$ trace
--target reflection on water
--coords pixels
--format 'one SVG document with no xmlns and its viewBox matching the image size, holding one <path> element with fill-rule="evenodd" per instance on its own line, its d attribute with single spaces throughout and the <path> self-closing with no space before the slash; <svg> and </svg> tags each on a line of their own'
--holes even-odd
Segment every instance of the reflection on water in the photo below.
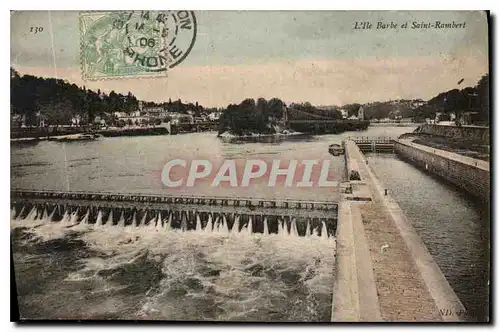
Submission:
<svg viewBox="0 0 500 332">
<path fill-rule="evenodd" d="M 453 186 L 428 175 L 416 168 L 392 155 L 374 154 L 368 154 L 369 163 L 384 185 L 391 190 L 392 195 L 404 211 L 449 282 L 468 311 L 468 313 L 479 320 L 484 321 L 488 315 L 488 307 L 489 250 L 490 237 L 489 228 L 488 208 L 478 204 L 464 193 L 456 190 Z"/>
</svg>

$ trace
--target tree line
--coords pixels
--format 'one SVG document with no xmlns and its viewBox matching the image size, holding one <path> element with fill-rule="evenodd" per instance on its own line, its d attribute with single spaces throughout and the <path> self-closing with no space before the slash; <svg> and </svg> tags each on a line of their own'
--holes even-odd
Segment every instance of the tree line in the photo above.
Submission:
<svg viewBox="0 0 500 332">
<path fill-rule="evenodd" d="M 38 77 L 30 75 L 21 75 L 11 67 L 11 115 L 19 115 L 24 118 L 27 125 L 38 125 L 39 114 L 43 114 L 49 124 L 56 125 L 70 124 L 73 117 L 78 116 L 83 124 L 90 123 L 98 116 L 110 123 L 116 120 L 113 115 L 114 111 L 129 113 L 139 109 L 139 100 L 130 92 L 123 94 L 112 91 L 108 94 L 87 89 L 60 79 Z M 336 119 L 343 118 L 340 109 L 346 110 L 348 116 L 357 115 L 360 106 L 364 107 L 365 119 L 393 118 L 397 115 L 403 117 L 413 117 L 417 122 L 427 118 L 434 118 L 436 112 L 448 113 L 455 112 L 458 118 L 465 111 L 475 111 L 477 121 L 489 124 L 489 75 L 485 74 L 478 82 L 476 86 L 450 90 L 439 94 L 425 103 L 421 100 L 401 100 L 394 102 L 377 102 L 365 104 L 353 103 L 342 106 L 316 107 L 307 102 L 290 104 L 289 108 L 311 114 L 321 118 Z M 266 99 L 262 98 L 256 99 L 248 98 L 237 104 L 229 104 L 223 111 L 219 121 L 220 131 L 229 130 L 239 134 L 247 132 L 273 133 L 275 124 L 282 120 L 285 103 L 279 98 Z M 221 109 L 206 109 L 197 103 L 184 103 L 179 99 L 174 101 L 170 100 L 160 103 L 148 101 L 143 102 L 143 107 L 160 107 L 170 112 L 183 113 L 193 112 L 196 117 Z M 416 101 L 424 105 L 415 108 L 412 103 Z"/>
<path fill-rule="evenodd" d="M 37 77 L 30 75 L 21 75 L 11 67 L 11 110 L 13 114 L 24 116 L 27 125 L 36 125 L 40 114 L 46 117 L 47 122 L 54 125 L 70 124 L 72 118 L 77 116 L 81 119 L 81 123 L 91 123 L 96 116 L 109 119 L 115 111 L 131 112 L 137 109 L 139 100 L 130 92 L 125 95 L 112 91 L 108 94 L 102 93 L 99 89 L 95 91 L 69 83 L 61 79 Z"/>
<path fill-rule="evenodd" d="M 439 94 L 427 101 L 420 99 L 404 99 L 389 101 L 365 103 L 366 104 L 355 103 L 347 104 L 340 107 L 334 105 L 326 107 L 331 110 L 337 110 L 342 109 L 346 111 L 348 117 L 353 115 L 357 116 L 359 107 L 363 105 L 365 119 L 369 120 L 389 118 L 394 119 L 399 117 L 406 118 L 413 118 L 415 122 L 420 122 L 428 118 L 434 119 L 437 112 L 444 113 L 440 116 L 442 120 L 449 119 L 452 111 L 458 119 L 465 111 L 477 112 L 474 118 L 475 122 L 485 124 L 489 123 L 489 75 L 485 73 L 474 87 L 467 87 L 463 89 L 453 89 Z"/>
<path fill-rule="evenodd" d="M 441 93 L 429 100 L 426 104 L 421 106 L 415 110 L 415 118 L 418 120 L 428 118 L 434 118 L 437 111 L 448 115 L 453 111 L 458 119 L 464 112 L 474 112 L 473 120 L 477 123 L 489 124 L 490 113 L 489 94 L 489 74 L 484 74 L 474 87 L 467 87 L 463 89 L 454 89 Z"/>
</svg>

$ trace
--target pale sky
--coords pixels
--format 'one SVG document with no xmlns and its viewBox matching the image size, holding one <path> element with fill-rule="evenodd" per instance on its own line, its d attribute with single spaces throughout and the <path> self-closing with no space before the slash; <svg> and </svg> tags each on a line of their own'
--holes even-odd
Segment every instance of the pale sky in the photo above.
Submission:
<svg viewBox="0 0 500 332">
<path fill-rule="evenodd" d="M 230 103 L 238 103 L 247 98 L 280 98 L 286 102 L 308 101 L 316 105 L 339 105 L 355 102 L 361 103 L 403 98 L 431 98 L 441 92 L 455 88 L 475 85 L 481 76 L 488 72 L 488 27 L 485 13 L 465 11 L 458 12 L 432 11 L 398 12 L 380 11 L 197 11 L 198 33 L 193 49 L 184 61 L 169 71 L 168 77 L 95 81 L 83 81 L 80 67 L 80 41 L 78 12 L 58 11 L 46 12 L 13 12 L 11 16 L 11 65 L 22 74 L 60 78 L 94 90 L 131 92 L 141 100 L 162 101 L 180 99 L 191 102 L 197 101 L 204 106 L 226 106 Z M 465 28 L 445 29 L 411 29 L 413 21 L 418 22 L 466 23 Z M 401 24 L 408 22 L 408 29 L 375 30 L 378 21 Z M 355 30 L 355 22 L 370 21 L 374 27 L 369 30 Z M 43 27 L 43 32 L 35 34 L 29 32 L 32 26 Z M 463 78 L 464 82 L 458 87 L 457 82 Z"/>
</svg>

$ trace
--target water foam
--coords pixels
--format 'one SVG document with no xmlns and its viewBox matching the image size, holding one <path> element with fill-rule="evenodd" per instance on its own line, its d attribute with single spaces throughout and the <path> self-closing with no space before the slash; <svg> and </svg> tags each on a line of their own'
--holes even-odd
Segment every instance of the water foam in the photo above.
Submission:
<svg viewBox="0 0 500 332">
<path fill-rule="evenodd" d="M 320 320 L 329 318 L 334 265 L 335 239 L 327 236 L 325 223 L 320 237 L 317 229 L 311 231 L 309 226 L 305 237 L 298 237 L 295 220 L 291 221 L 290 230 L 283 221 L 279 222 L 278 234 L 269 234 L 266 218 L 264 222 L 264 233 L 252 233 L 252 221 L 248 222 L 239 230 L 240 220 L 238 216 L 230 230 L 224 217 L 214 220 L 210 216 L 205 228 L 197 215 L 195 230 L 186 231 L 186 227 L 171 229 L 172 213 L 165 219 L 160 213 L 145 226 L 146 215 L 139 221 L 134 214 L 132 226 L 125 226 L 125 219 L 122 213 L 116 226 L 112 226 L 112 214 L 103 226 L 103 213 L 99 210 L 95 224 L 88 224 L 89 211 L 79 220 L 77 210 L 70 214 L 66 211 L 61 221 L 57 222 L 52 221 L 54 213 L 32 209 L 25 218 L 11 219 L 11 228 L 24 227 L 32 236 L 29 241 L 45 242 L 50 240 L 63 238 L 71 233 L 76 234 L 91 250 L 103 254 L 80 259 L 83 267 L 67 275 L 66 282 L 93 281 L 93 292 L 114 297 L 127 286 L 106 279 L 107 271 L 113 271 L 133 266 L 137 270 L 147 260 L 159 265 L 161 272 L 159 284 L 139 297 L 140 302 L 133 318 L 158 319 L 255 320 Z"/>
</svg>

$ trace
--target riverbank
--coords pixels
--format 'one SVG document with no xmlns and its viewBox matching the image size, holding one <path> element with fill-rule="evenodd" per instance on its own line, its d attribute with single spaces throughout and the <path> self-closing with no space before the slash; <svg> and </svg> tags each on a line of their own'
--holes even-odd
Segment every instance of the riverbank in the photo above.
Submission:
<svg viewBox="0 0 500 332">
<path fill-rule="evenodd" d="M 488 145 L 490 144 L 490 128 L 485 126 L 477 126 L 467 125 L 457 126 L 451 125 L 429 124 L 423 124 L 418 127 L 415 131 L 415 133 L 419 133 L 426 134 L 438 137 L 445 137 L 449 139 L 458 140 L 463 140 L 469 142 L 473 142 L 477 144 Z"/>
<path fill-rule="evenodd" d="M 46 140 L 59 139 L 67 137 L 70 139 L 75 136 L 80 135 L 100 135 L 106 137 L 135 136 L 146 136 L 163 135 L 176 134 L 176 131 L 170 132 L 167 127 L 161 126 L 155 126 L 153 127 L 111 127 L 104 129 L 93 130 L 87 127 L 53 127 L 31 128 L 20 128 L 11 130 L 11 142 L 20 142 L 18 143 L 42 140 Z"/>
<path fill-rule="evenodd" d="M 393 123 L 375 122 L 370 122 L 370 126 L 379 127 L 418 127 L 419 124 L 417 123 Z"/>
<path fill-rule="evenodd" d="M 166 127 L 162 127 L 135 127 L 113 128 L 96 131 L 99 134 L 105 137 L 110 137 L 131 136 L 137 136 L 160 135 L 169 135 L 170 133 Z"/>
<path fill-rule="evenodd" d="M 10 133 L 11 140 L 15 139 L 19 140 L 24 139 L 45 139 L 49 137 L 54 136 L 72 135 L 88 133 L 91 131 L 89 127 L 79 127 L 63 126 L 58 127 L 33 127 L 15 128 L 11 128 Z"/>
<path fill-rule="evenodd" d="M 464 156 L 480 160 L 489 161 L 490 157 L 489 127 L 469 126 L 438 125 L 432 124 L 423 124 L 416 128 L 413 132 L 400 135 L 398 139 L 409 139 L 417 144 L 458 154 Z"/>
<path fill-rule="evenodd" d="M 427 135 L 423 134 L 413 139 L 414 143 L 462 155 L 468 157 L 481 160 L 488 161 L 490 160 L 490 147 L 480 144 L 473 142 L 468 142 L 461 139 L 455 139 L 436 136 Z"/>
<path fill-rule="evenodd" d="M 227 131 L 223 132 L 222 134 L 218 134 L 218 137 L 223 138 L 229 139 L 240 138 L 249 138 L 270 137 L 292 136 L 297 136 L 304 135 L 304 133 L 292 131 L 288 131 L 286 130 L 282 132 L 272 133 L 258 133 L 254 132 L 246 133 L 239 135 L 233 132 Z"/>
</svg>

